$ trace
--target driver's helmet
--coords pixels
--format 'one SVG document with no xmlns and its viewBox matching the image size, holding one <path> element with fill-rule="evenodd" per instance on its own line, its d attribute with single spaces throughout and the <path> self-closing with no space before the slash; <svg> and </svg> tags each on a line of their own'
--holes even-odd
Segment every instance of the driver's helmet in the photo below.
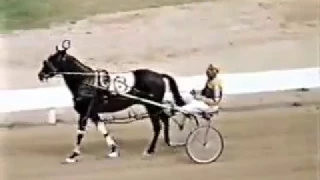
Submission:
<svg viewBox="0 0 320 180">
<path fill-rule="evenodd" d="M 211 64 L 210 64 L 207 69 L 206 72 L 207 77 L 211 79 L 215 78 L 217 75 L 218 73 L 219 75 L 220 69 L 218 67 L 214 66 Z"/>
</svg>

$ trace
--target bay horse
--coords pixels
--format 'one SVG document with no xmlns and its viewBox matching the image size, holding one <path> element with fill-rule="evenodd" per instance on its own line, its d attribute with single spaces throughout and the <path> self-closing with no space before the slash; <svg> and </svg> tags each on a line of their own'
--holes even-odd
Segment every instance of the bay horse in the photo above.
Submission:
<svg viewBox="0 0 320 180">
<path fill-rule="evenodd" d="M 103 90 L 90 86 L 96 79 L 93 75 L 96 71 L 80 62 L 77 58 L 67 53 L 67 51 L 70 47 L 70 41 L 65 39 L 62 43 L 62 49 L 56 46 L 56 52 L 43 61 L 43 65 L 37 76 L 41 82 L 60 74 L 63 78 L 72 95 L 73 99 L 74 109 L 79 115 L 76 143 L 72 153 L 65 159 L 65 163 L 72 163 L 77 162 L 80 152 L 81 143 L 84 136 L 88 119 L 92 119 L 91 120 L 102 134 L 111 150 L 108 154 L 109 157 L 119 157 L 119 147 L 114 140 L 106 128 L 105 123 L 100 117 L 98 113 L 111 112 L 115 112 L 123 110 L 135 104 L 140 104 L 144 105 L 150 118 L 153 128 L 153 137 L 147 149 L 143 154 L 150 155 L 154 154 L 159 134 L 161 130 L 161 120 L 164 126 L 164 141 L 170 147 L 169 128 L 169 115 L 165 113 L 162 108 L 137 100 L 124 97 L 118 94 L 111 93 L 107 90 Z M 185 103 L 179 91 L 176 81 L 169 75 L 160 73 L 147 69 L 137 69 L 124 73 L 120 73 L 120 76 L 124 77 L 129 88 L 125 90 L 126 94 L 160 103 L 163 101 L 166 88 L 169 88 L 172 93 L 174 101 L 177 106 L 183 106 Z M 111 82 L 116 74 L 111 74 L 106 71 L 107 76 L 106 80 L 108 89 L 113 88 Z M 85 73 L 92 74 L 92 75 L 85 75 Z"/>
</svg>

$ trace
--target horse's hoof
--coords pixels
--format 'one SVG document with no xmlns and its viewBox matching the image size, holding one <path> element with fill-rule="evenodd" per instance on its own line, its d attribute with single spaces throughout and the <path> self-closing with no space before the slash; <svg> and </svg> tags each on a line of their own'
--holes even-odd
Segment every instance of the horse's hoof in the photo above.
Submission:
<svg viewBox="0 0 320 180">
<path fill-rule="evenodd" d="M 170 142 L 166 142 L 166 144 L 169 148 L 170 147 L 172 146 Z"/>
<path fill-rule="evenodd" d="M 79 161 L 75 158 L 66 158 L 65 161 L 62 162 L 62 164 L 70 164 L 78 162 Z"/>
<path fill-rule="evenodd" d="M 150 153 L 146 151 L 144 151 L 142 155 L 143 160 L 144 159 L 148 159 L 152 158 L 154 153 Z"/>
<path fill-rule="evenodd" d="M 114 151 L 116 152 L 112 152 L 107 155 L 109 158 L 116 158 L 120 156 L 120 155 L 119 151 Z"/>
<path fill-rule="evenodd" d="M 111 150 L 111 154 L 110 152 L 107 156 L 110 158 L 116 158 L 120 156 L 120 152 L 118 146 L 114 145 L 112 145 Z"/>
</svg>

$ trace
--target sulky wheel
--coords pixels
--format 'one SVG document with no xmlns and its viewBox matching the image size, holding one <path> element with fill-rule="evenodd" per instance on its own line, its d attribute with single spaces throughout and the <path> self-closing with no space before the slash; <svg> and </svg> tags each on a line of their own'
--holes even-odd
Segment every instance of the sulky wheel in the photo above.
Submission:
<svg viewBox="0 0 320 180">
<path fill-rule="evenodd" d="M 224 147 L 224 143 L 223 138 L 221 134 L 218 130 L 213 127 L 209 126 L 200 126 L 192 131 L 187 138 L 186 143 L 186 152 L 190 159 L 199 164 L 206 164 L 211 163 L 215 161 L 219 158 L 223 151 Z"/>
<path fill-rule="evenodd" d="M 170 142 L 171 146 L 183 146 L 186 144 L 186 140 L 188 136 L 193 130 L 199 126 L 199 124 L 198 120 L 196 116 L 187 116 L 183 114 L 178 114 L 170 119 L 170 125 L 169 130 Z"/>
</svg>

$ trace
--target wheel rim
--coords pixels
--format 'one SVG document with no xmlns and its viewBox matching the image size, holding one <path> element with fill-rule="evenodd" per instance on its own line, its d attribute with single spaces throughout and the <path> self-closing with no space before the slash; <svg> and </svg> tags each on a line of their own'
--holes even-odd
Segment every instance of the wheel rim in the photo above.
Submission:
<svg viewBox="0 0 320 180">
<path fill-rule="evenodd" d="M 200 127 L 192 132 L 188 137 L 187 142 L 187 148 L 186 146 L 187 153 L 190 158 L 197 163 L 210 163 L 218 159 L 222 152 L 224 146 L 222 137 L 219 131 L 211 127 Z M 208 133 L 208 140 L 206 144 L 205 145 L 204 138 L 207 131 Z"/>
</svg>

